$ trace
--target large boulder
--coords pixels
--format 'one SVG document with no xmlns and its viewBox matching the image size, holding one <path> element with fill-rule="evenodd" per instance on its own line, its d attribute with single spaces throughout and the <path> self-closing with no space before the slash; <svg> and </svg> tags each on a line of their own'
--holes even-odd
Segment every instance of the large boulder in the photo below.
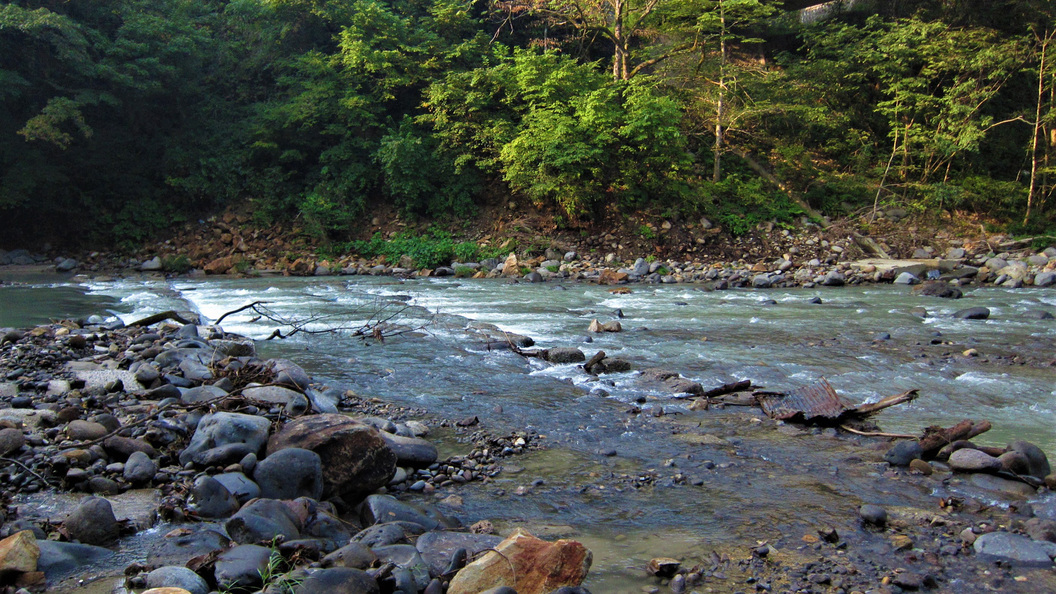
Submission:
<svg viewBox="0 0 1056 594">
<path fill-rule="evenodd" d="M 1016 452 L 1024 455 L 1028 462 L 1029 475 L 1037 478 L 1043 479 L 1051 473 L 1051 468 L 1046 455 L 1039 447 L 1032 443 L 1022 440 L 1017 440 L 1010 443 L 1006 448 L 1011 452 Z"/>
<path fill-rule="evenodd" d="M 1001 531 L 980 535 L 973 544 L 973 548 L 978 555 L 985 559 L 997 559 L 1011 562 L 1020 566 L 1053 567 L 1053 557 L 1056 557 L 1056 543 L 1033 540 L 1026 536 Z"/>
<path fill-rule="evenodd" d="M 299 448 L 313 451 L 321 457 L 323 468 L 324 496 L 339 495 L 354 497 L 362 497 L 387 484 L 395 474 L 397 455 L 386 443 L 377 429 L 339 414 L 319 414 L 290 421 L 268 441 L 267 452 L 269 456 L 282 449 Z"/>
<path fill-rule="evenodd" d="M 299 448 L 287 448 L 270 455 L 256 465 L 253 475 L 254 480 L 259 487 L 262 497 L 272 499 L 295 499 L 302 496 L 314 499 L 321 499 L 324 486 L 322 465 L 320 456 L 315 452 Z"/>
<path fill-rule="evenodd" d="M 120 533 L 120 525 L 116 519 L 111 505 L 108 500 L 97 497 L 86 497 L 69 515 L 63 523 L 63 527 L 71 539 L 90 545 L 105 545 L 116 541 Z"/>
<path fill-rule="evenodd" d="M 163 566 L 148 573 L 146 577 L 146 588 L 181 588 L 192 594 L 207 594 L 210 590 L 206 581 L 192 570 L 182 566 Z"/>
<path fill-rule="evenodd" d="M 517 594 L 545 594 L 562 587 L 578 587 L 585 579 L 592 561 L 592 553 L 578 542 L 569 540 L 551 542 L 543 541 L 519 529 L 492 550 L 460 570 L 451 582 L 448 594 L 476 594 L 492 588 L 503 587 L 516 588 Z"/>
<path fill-rule="evenodd" d="M 263 583 L 262 576 L 268 573 L 269 562 L 273 551 L 266 547 L 250 544 L 236 546 L 220 554 L 215 564 L 214 573 L 218 589 L 222 591 L 252 591 L 260 587 Z"/>
<path fill-rule="evenodd" d="M 431 575 L 439 576 L 446 571 L 456 551 L 463 548 L 467 553 L 468 557 L 473 558 L 479 554 L 497 547 L 502 541 L 501 537 L 493 535 L 446 531 L 429 531 L 417 538 L 415 545 L 422 557 L 429 565 Z"/>
<path fill-rule="evenodd" d="M 432 464 L 438 460 L 438 451 L 435 445 L 427 440 L 415 437 L 408 437 L 382 431 L 380 434 L 390 449 L 396 454 L 399 466 L 426 467 Z"/>
<path fill-rule="evenodd" d="M 368 573 L 359 569 L 340 567 L 335 567 L 313 571 L 297 587 L 298 594 L 377 594 L 381 591 L 376 580 Z"/>
<path fill-rule="evenodd" d="M 29 530 L 22 530 L 0 541 L 0 574 L 36 572 L 40 554 L 40 548 L 36 541 L 33 532 Z"/>
<path fill-rule="evenodd" d="M 364 525 L 371 525 L 395 522 L 415 524 L 422 527 L 422 531 L 452 529 L 459 527 L 457 522 L 445 516 L 432 506 L 426 505 L 417 505 L 400 501 L 389 495 L 376 494 L 368 496 L 362 506 L 360 513 Z"/>
<path fill-rule="evenodd" d="M 257 453 L 267 440 L 271 423 L 267 418 L 239 413 L 219 412 L 205 415 L 200 421 L 188 447 L 179 456 L 180 464 L 187 464 L 201 454 L 226 446 L 245 446 L 236 448 L 227 448 L 234 450 L 247 450 L 240 455 L 239 459 L 249 452 Z M 231 457 L 235 457 L 235 452 L 231 451 Z"/>
<path fill-rule="evenodd" d="M 287 541 L 299 539 L 304 520 L 282 501 L 270 499 L 255 499 L 245 505 L 225 523 L 225 529 L 234 541 L 243 544 L 268 541 L 280 536 Z"/>
<path fill-rule="evenodd" d="M 1002 469 L 1001 462 L 996 458 L 981 451 L 969 448 L 962 448 L 952 453 L 948 461 L 950 468 L 955 471 L 966 472 L 996 472 Z"/>
</svg>

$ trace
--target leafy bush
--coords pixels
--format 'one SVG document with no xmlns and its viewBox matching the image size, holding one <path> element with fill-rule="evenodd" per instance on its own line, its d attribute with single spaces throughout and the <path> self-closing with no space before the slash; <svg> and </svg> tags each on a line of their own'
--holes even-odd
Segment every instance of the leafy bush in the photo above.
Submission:
<svg viewBox="0 0 1056 594">
<path fill-rule="evenodd" d="M 179 274 L 185 274 L 193 268 L 193 265 L 187 255 L 183 254 L 179 254 L 177 255 L 173 255 L 162 258 L 162 269 L 167 272 Z"/>
<path fill-rule="evenodd" d="M 349 247 L 354 251 L 365 257 L 385 256 L 389 261 L 396 261 L 404 255 L 410 256 L 414 261 L 415 265 L 421 268 L 433 268 L 447 264 L 455 260 L 465 262 L 475 260 L 483 254 L 475 242 L 455 242 L 449 233 L 433 228 L 423 235 L 416 235 L 410 232 L 402 232 L 386 240 L 378 232 L 368 241 L 354 241 Z"/>
</svg>

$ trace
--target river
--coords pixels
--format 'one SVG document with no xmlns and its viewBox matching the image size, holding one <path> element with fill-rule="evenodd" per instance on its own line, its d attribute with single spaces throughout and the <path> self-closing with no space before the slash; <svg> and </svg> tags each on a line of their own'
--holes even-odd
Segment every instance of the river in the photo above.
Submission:
<svg viewBox="0 0 1056 594">
<path fill-rule="evenodd" d="M 977 441 L 1002 446 L 1012 439 L 1028 439 L 1056 456 L 1056 372 L 1036 362 L 1056 357 L 1056 321 L 1026 318 L 1029 310 L 1056 312 L 1056 290 L 976 288 L 957 301 L 918 296 L 908 288 L 890 285 L 765 291 L 706 291 L 694 285 L 631 285 L 625 295 L 597 285 L 468 280 L 335 277 L 305 278 L 130 280 L 76 283 L 40 278 L 23 287 L 0 287 L 0 325 L 23 325 L 94 312 L 130 321 L 168 309 L 193 310 L 209 321 L 250 302 L 263 301 L 276 316 L 310 322 L 308 329 L 355 328 L 383 316 L 408 331 L 379 343 L 345 332 L 307 334 L 257 343 L 261 355 L 286 357 L 303 365 L 317 380 L 454 419 L 477 415 L 483 428 L 496 431 L 531 428 L 543 436 L 548 449 L 512 460 L 509 471 L 487 485 L 459 489 L 462 503 L 451 512 L 468 522 L 487 517 L 500 527 L 525 524 L 545 536 L 572 536 L 594 550 L 595 565 L 587 585 L 599 592 L 636 592 L 645 583 L 641 569 L 652 555 L 687 559 L 765 539 L 793 551 L 801 536 L 821 525 L 843 526 L 861 502 L 906 506 L 935 492 L 906 493 L 904 484 L 887 482 L 874 466 L 884 451 L 867 452 L 864 461 L 857 443 L 825 432 L 772 423 L 755 408 L 691 411 L 684 401 L 640 383 L 637 371 L 654 366 L 676 371 L 708 388 L 744 378 L 771 390 L 788 390 L 826 378 L 838 392 L 857 403 L 918 388 L 918 400 L 883 411 L 875 418 L 884 431 L 917 434 L 927 425 L 950 425 L 966 418 L 990 420 L 995 428 Z M 575 365 L 552 365 L 504 351 L 486 351 L 472 329 L 482 323 L 534 338 L 538 347 L 577 346 L 589 357 L 599 350 L 631 362 L 633 371 L 594 378 Z M 248 311 L 224 319 L 224 329 L 261 340 L 280 326 Z M 956 320 L 953 311 L 979 305 L 992 309 L 986 321 Z M 620 320 L 623 332 L 590 334 L 591 320 Z M 453 433 L 442 431 L 434 437 L 452 455 L 465 447 Z M 641 408 L 664 407 L 664 417 L 628 412 L 637 403 Z M 925 319 L 911 310 L 926 307 Z"/>
</svg>

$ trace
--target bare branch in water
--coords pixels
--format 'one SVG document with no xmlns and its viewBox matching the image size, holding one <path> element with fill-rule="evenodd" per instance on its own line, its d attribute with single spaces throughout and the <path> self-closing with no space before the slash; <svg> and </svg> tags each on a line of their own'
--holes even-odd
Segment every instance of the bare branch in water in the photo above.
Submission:
<svg viewBox="0 0 1056 594">
<path fill-rule="evenodd" d="M 406 315 L 412 308 L 408 303 L 375 299 L 372 304 L 360 306 L 351 310 L 334 313 L 321 313 L 295 317 L 287 316 L 269 308 L 266 301 L 256 301 L 225 313 L 216 320 L 217 325 L 228 316 L 249 310 L 257 314 L 250 322 L 268 320 L 278 325 L 265 340 L 285 339 L 300 333 L 313 335 L 349 332 L 353 336 L 365 341 L 374 340 L 383 344 L 386 338 L 423 330 L 433 321 L 432 316 L 427 323 L 414 327 L 398 325 L 393 322 Z M 329 322 L 339 317 L 345 318 L 366 312 L 366 322 L 356 325 L 345 325 Z"/>
</svg>

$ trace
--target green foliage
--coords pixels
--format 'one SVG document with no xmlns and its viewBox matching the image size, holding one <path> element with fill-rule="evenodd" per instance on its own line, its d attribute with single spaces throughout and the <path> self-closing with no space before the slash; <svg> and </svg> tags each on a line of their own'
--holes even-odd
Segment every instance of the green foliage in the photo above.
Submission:
<svg viewBox="0 0 1056 594">
<path fill-rule="evenodd" d="M 804 214 L 803 210 L 784 193 L 771 187 L 760 178 L 739 173 L 732 173 L 719 183 L 705 183 L 701 185 L 700 192 L 692 203 L 694 214 L 702 214 L 719 221 L 725 230 L 735 235 L 744 235 L 761 223 L 772 221 L 782 224 L 790 224 L 795 218 Z"/>
<path fill-rule="evenodd" d="M 656 233 L 653 228 L 646 224 L 643 224 L 638 227 L 638 235 L 647 240 L 651 240 L 656 238 Z"/>
<path fill-rule="evenodd" d="M 193 268 L 193 264 L 186 254 L 178 254 L 162 257 L 162 269 L 166 272 L 180 274 L 184 274 L 188 272 Z"/>
<path fill-rule="evenodd" d="M 402 232 L 386 240 L 380 233 L 376 233 L 369 241 L 355 241 L 350 244 L 350 250 L 368 258 L 383 256 L 390 262 L 398 262 L 403 255 L 411 257 L 416 267 L 430 269 L 449 264 L 453 261 L 470 262 L 482 257 L 493 257 L 493 251 L 482 251 L 475 242 L 457 242 L 446 232 L 434 228 L 422 235 L 417 235 L 410 232 Z"/>
</svg>

